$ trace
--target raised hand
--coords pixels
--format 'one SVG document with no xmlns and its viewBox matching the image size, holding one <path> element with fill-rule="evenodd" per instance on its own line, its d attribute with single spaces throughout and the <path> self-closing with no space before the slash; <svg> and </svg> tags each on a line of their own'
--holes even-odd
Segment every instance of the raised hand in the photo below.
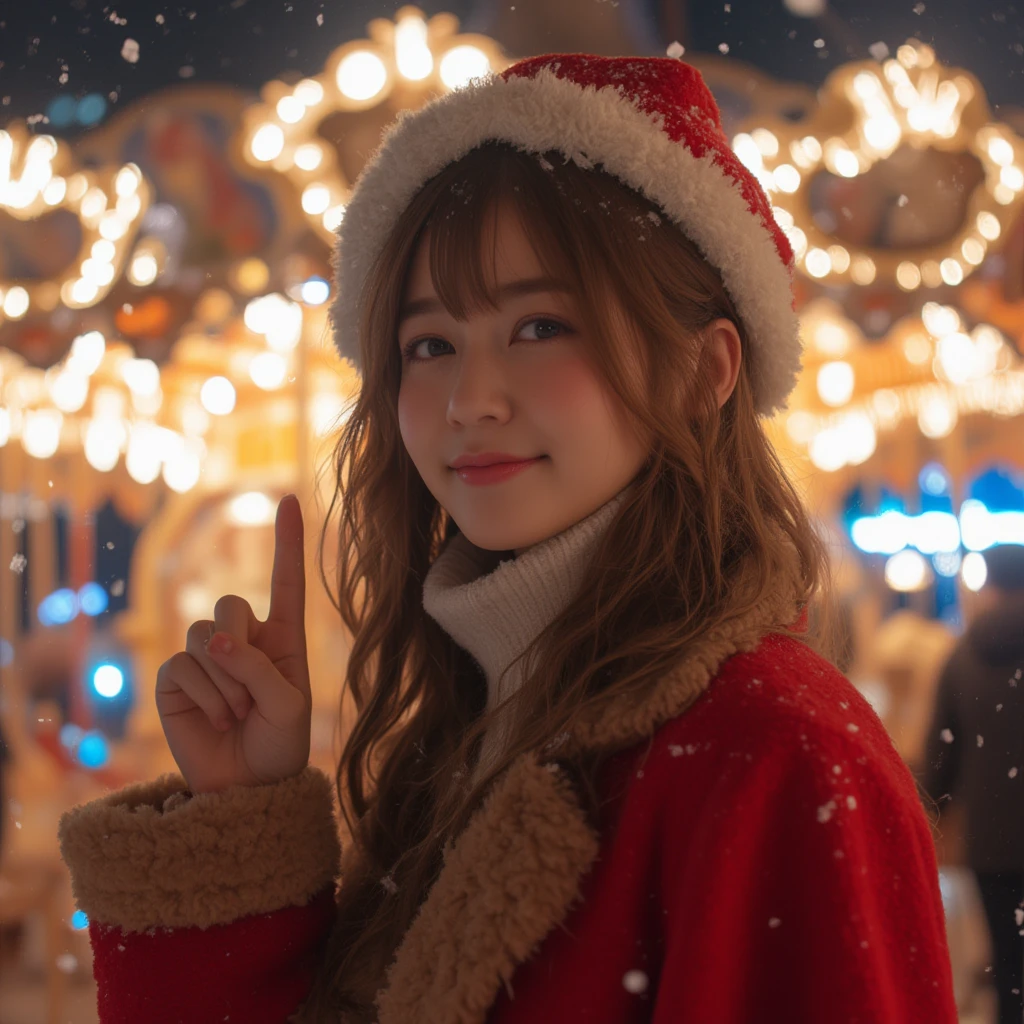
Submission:
<svg viewBox="0 0 1024 1024">
<path fill-rule="evenodd" d="M 288 495 L 279 502 L 275 527 L 275 546 L 269 615 L 265 622 L 257 619 L 246 601 L 236 596 L 222 596 L 215 605 L 213 621 L 200 619 L 188 629 L 186 647 L 161 665 L 156 682 L 156 704 L 171 753 L 193 793 L 221 790 L 235 784 L 258 785 L 279 781 L 300 773 L 308 763 L 310 744 L 311 698 L 304 623 L 305 585 L 302 515 L 296 496 Z"/>
</svg>

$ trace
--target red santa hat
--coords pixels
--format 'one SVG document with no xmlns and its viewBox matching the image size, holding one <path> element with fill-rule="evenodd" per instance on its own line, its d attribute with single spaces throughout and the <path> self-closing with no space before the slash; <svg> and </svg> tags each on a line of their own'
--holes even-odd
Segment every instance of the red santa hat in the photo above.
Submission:
<svg viewBox="0 0 1024 1024">
<path fill-rule="evenodd" d="M 336 292 L 331 311 L 336 344 L 341 354 L 360 368 L 359 314 L 370 269 L 399 217 L 419 188 L 445 167 L 487 141 L 506 142 L 528 152 L 558 151 L 583 167 L 597 166 L 656 203 L 719 271 L 749 337 L 748 364 L 757 410 L 765 416 L 784 406 L 800 368 L 801 346 L 792 293 L 793 254 L 787 238 L 772 216 L 771 205 L 756 179 L 731 151 L 713 96 L 696 69 L 676 59 L 559 54 L 531 57 L 434 100 L 417 111 L 400 113 L 358 179 L 339 229 L 335 259 Z"/>
</svg>

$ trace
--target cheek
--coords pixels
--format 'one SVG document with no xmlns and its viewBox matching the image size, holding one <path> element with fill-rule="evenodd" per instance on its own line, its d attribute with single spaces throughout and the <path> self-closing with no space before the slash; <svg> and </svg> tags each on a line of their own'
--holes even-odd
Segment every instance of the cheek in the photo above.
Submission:
<svg viewBox="0 0 1024 1024">
<path fill-rule="evenodd" d="M 404 381 L 398 393 L 397 414 L 401 435 L 407 449 L 414 458 L 417 454 L 417 447 L 422 448 L 429 432 L 432 401 L 426 389 L 413 385 L 407 385 Z"/>
<path fill-rule="evenodd" d="M 601 382 L 582 359 L 570 359 L 546 366 L 543 373 L 533 374 L 530 383 L 530 405 L 537 419 L 545 422 L 555 436 L 593 438 L 596 432 L 605 437 L 613 428 L 613 398 L 606 395 Z"/>
</svg>

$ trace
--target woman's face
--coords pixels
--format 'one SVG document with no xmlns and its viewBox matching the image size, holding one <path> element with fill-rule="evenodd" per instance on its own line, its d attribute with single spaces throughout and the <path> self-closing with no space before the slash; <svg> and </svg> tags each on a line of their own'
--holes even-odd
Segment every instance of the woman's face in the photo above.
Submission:
<svg viewBox="0 0 1024 1024">
<path fill-rule="evenodd" d="M 545 274 L 513 211 L 502 207 L 484 238 L 484 253 L 494 246 L 497 285 L 501 294 L 498 311 L 473 312 L 466 321 L 455 320 L 438 301 L 431 282 L 428 239 L 422 239 L 412 261 L 404 295 L 397 341 L 404 359 L 397 411 L 404 444 L 424 483 L 472 543 L 487 550 L 521 552 L 581 521 L 616 495 L 637 475 L 650 449 L 629 426 L 629 416 L 616 395 L 608 391 L 585 358 L 589 345 L 573 296 L 556 282 L 542 280 Z M 495 452 L 539 460 L 500 482 L 475 484 L 463 479 L 450 464 L 462 455 Z"/>
</svg>

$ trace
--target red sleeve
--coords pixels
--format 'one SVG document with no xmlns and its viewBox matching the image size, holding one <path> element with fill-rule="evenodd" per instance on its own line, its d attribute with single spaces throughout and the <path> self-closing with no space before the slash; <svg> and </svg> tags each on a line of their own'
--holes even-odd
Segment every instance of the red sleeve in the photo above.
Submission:
<svg viewBox="0 0 1024 1024">
<path fill-rule="evenodd" d="M 306 997 L 322 955 L 334 916 L 333 886 L 326 887 L 307 906 L 286 908 L 203 929 L 188 927 L 132 932 L 94 922 L 90 924 L 100 1024 L 221 1024 L 227 1020 L 244 1024 L 284 1024 Z"/>
<path fill-rule="evenodd" d="M 855 739 L 803 724 L 781 735 L 739 746 L 715 782 L 699 820 L 677 818 L 666 823 L 663 885 L 666 896 L 665 954 L 652 1024 L 675 1024 L 683 1020 L 739 1024 L 761 1019 L 826 1024 L 957 1024 L 934 847 L 909 773 L 896 757 L 878 757 Z"/>
</svg>

